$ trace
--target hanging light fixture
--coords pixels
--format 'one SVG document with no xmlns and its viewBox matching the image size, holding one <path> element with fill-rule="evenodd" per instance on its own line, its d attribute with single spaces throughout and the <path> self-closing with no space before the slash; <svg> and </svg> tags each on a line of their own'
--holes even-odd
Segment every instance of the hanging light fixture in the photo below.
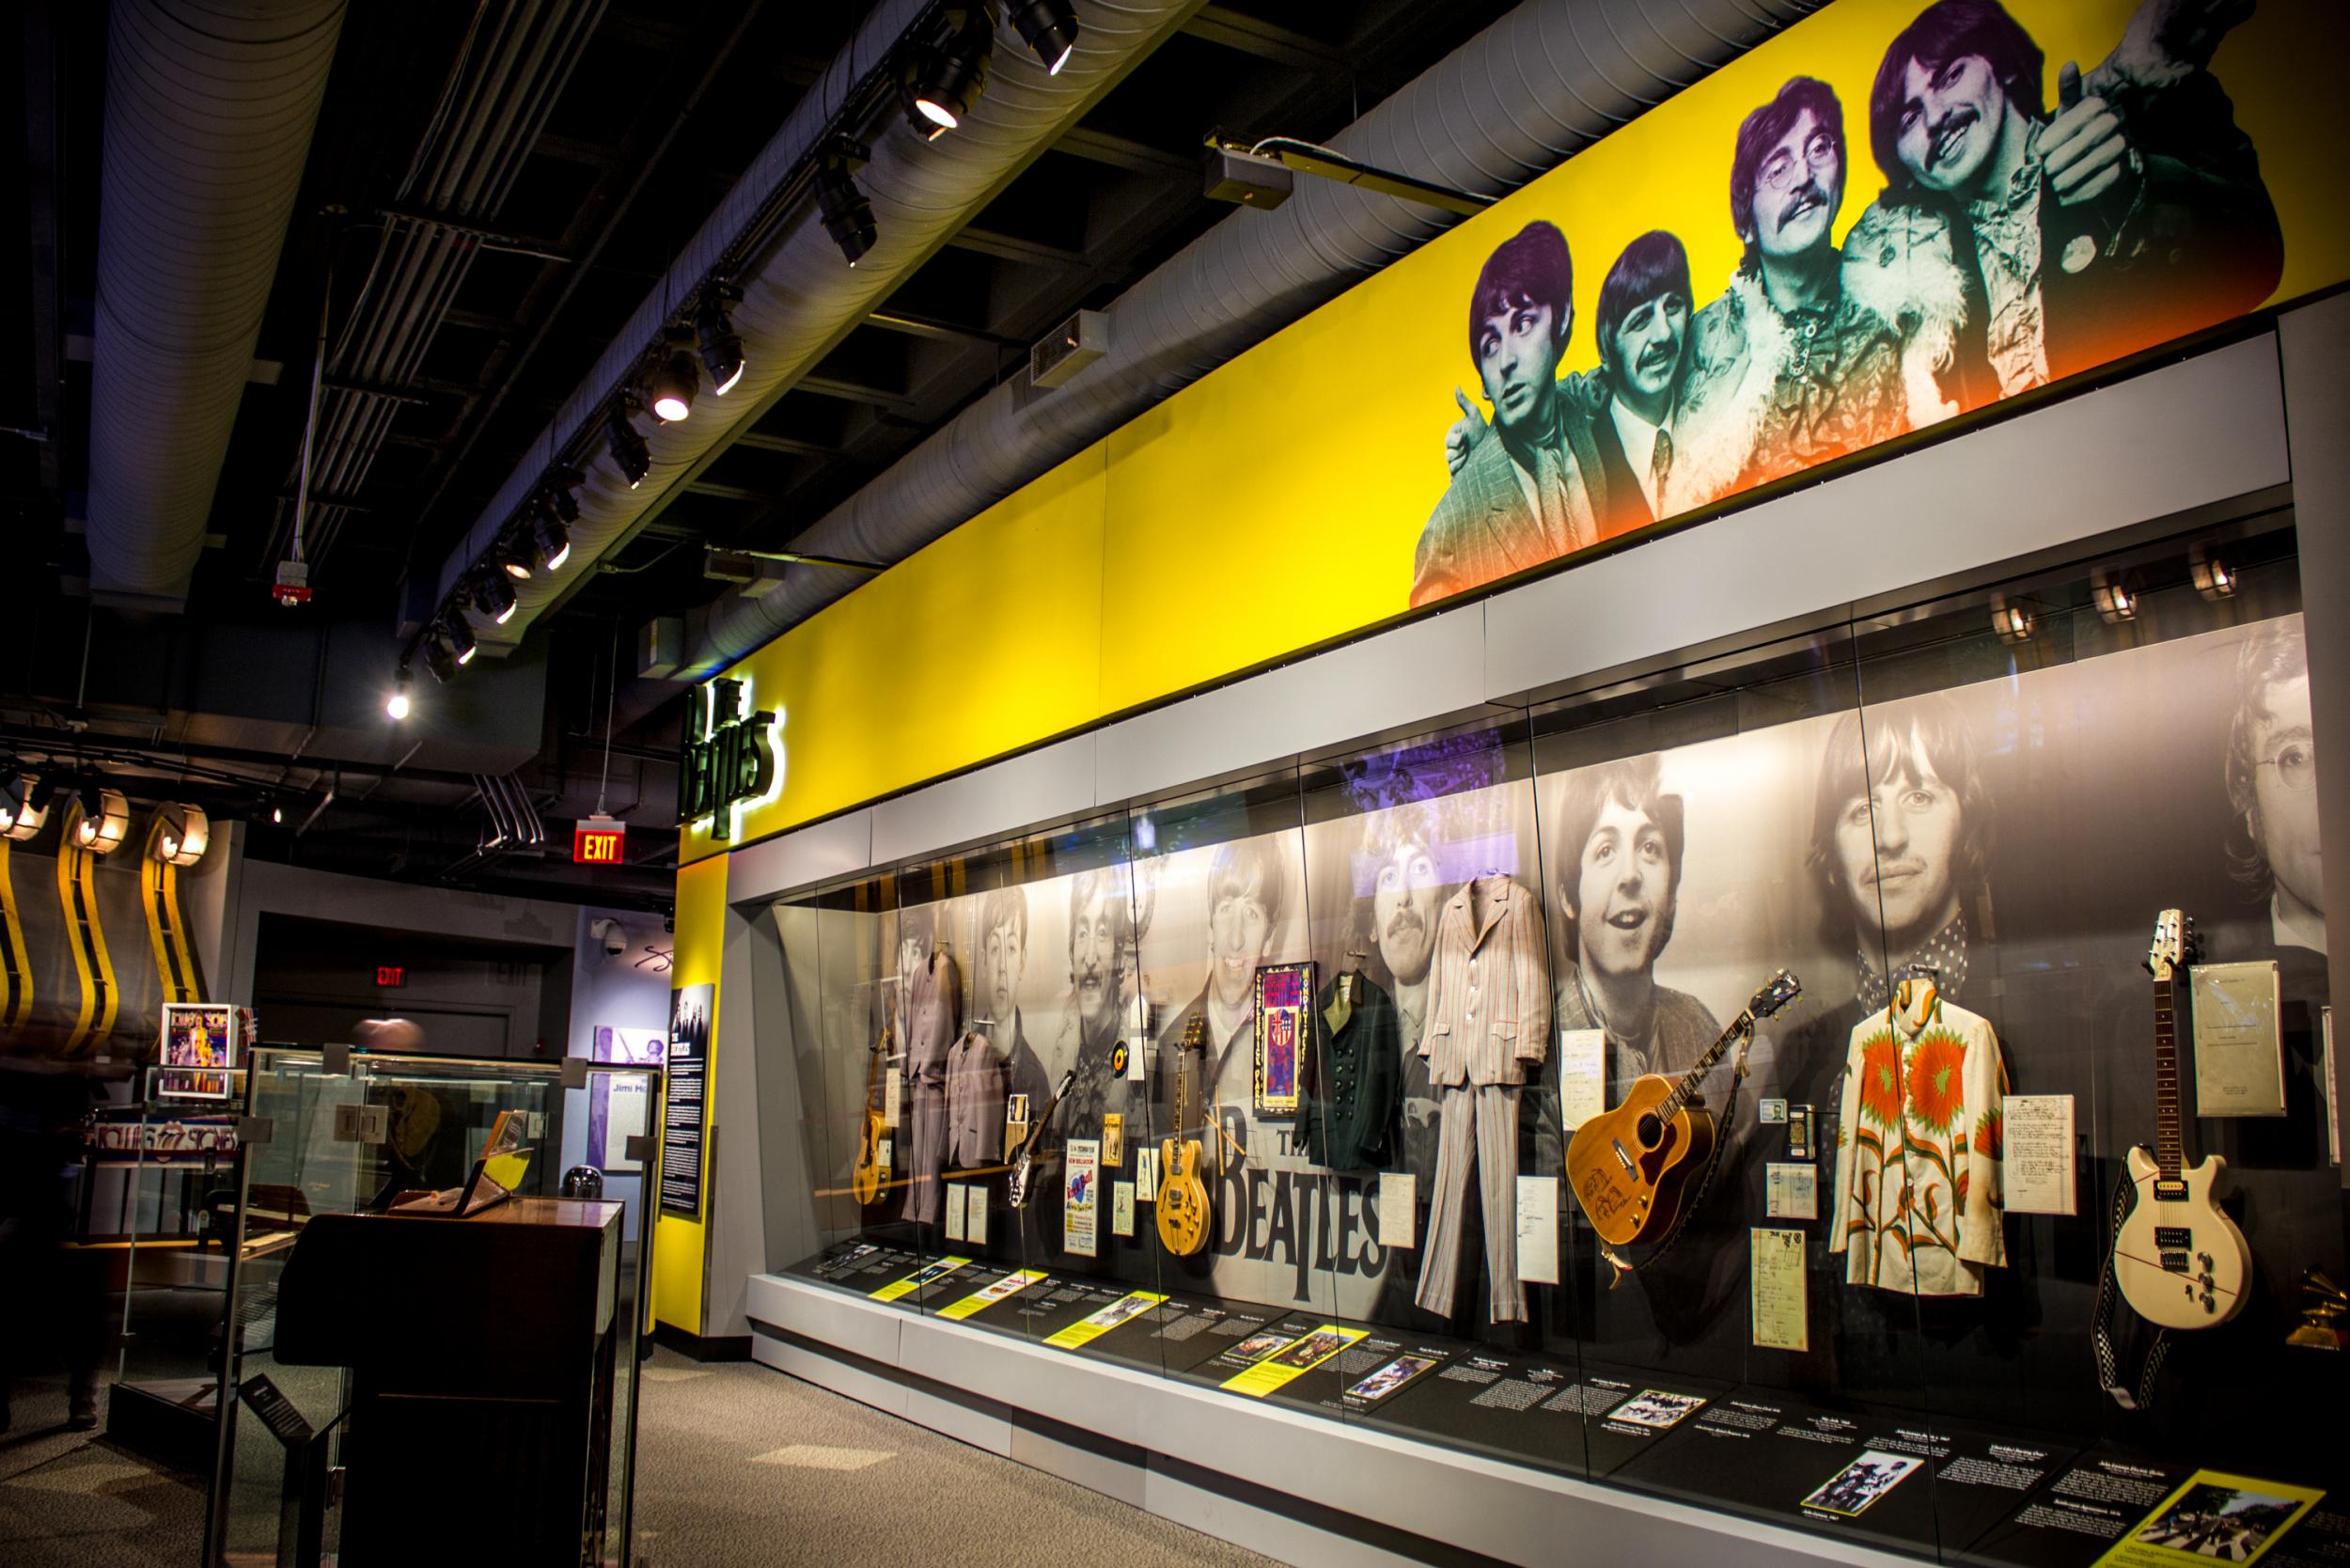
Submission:
<svg viewBox="0 0 2350 1568">
<path fill-rule="evenodd" d="M 492 560 L 504 574 L 516 581 L 526 581 L 532 574 L 531 554 L 510 528 L 501 535 L 493 548 Z"/>
<path fill-rule="evenodd" d="M 2098 579 L 2092 586 L 2092 601 L 2101 619 L 2109 624 L 2118 624 L 2134 619 L 2137 614 L 2137 598 L 2119 576 Z"/>
<path fill-rule="evenodd" d="M 2218 557 L 2199 555 L 2190 561 L 2191 581 L 2198 593 L 2207 600 L 2216 601 L 2232 597 L 2236 591 L 2237 580 L 2234 572 Z"/>
<path fill-rule="evenodd" d="M 86 785 L 78 792 L 79 815 L 73 822 L 72 837 L 75 846 L 97 855 L 109 855 L 124 841 L 130 821 L 127 802 L 120 791 Z"/>
<path fill-rule="evenodd" d="M 410 669 L 404 661 L 397 669 L 394 688 L 384 704 L 387 716 L 395 722 L 403 721 L 410 715 L 412 705 L 409 693 Z"/>
<path fill-rule="evenodd" d="M 2034 619 L 2020 604 L 2003 603 L 1995 607 L 1992 614 L 1992 626 L 2000 640 L 2011 645 L 2020 645 L 2030 641 Z"/>
<path fill-rule="evenodd" d="M 541 569 L 551 573 L 560 569 L 571 554 L 571 531 L 556 495 L 567 494 L 559 491 L 547 491 L 540 494 L 538 504 L 538 515 L 533 525 L 533 535 L 538 563 Z"/>
<path fill-rule="evenodd" d="M 630 397 L 616 400 L 608 415 L 608 436 L 610 456 L 631 490 L 636 489 L 649 473 L 650 465 L 650 445 L 634 427 L 631 414 L 637 400 Z"/>
<path fill-rule="evenodd" d="M 714 395 L 724 397 L 740 382 L 745 363 L 743 341 L 731 324 L 730 308 L 744 297 L 740 287 L 723 278 L 705 289 L 697 319 L 697 333 L 702 365 L 710 376 Z"/>
<path fill-rule="evenodd" d="M 515 612 L 517 602 L 512 588 L 502 573 L 491 572 L 478 573 L 471 583 L 469 592 L 474 604 L 498 625 L 507 624 Z"/>
<path fill-rule="evenodd" d="M 1050 74 L 1058 74 L 1066 64 L 1079 37 L 1079 26 L 1070 0 L 1008 0 L 1008 9 L 1015 28 Z"/>
<path fill-rule="evenodd" d="M 658 418 L 666 424 L 682 421 L 690 415 L 697 387 L 697 376 L 693 351 L 695 336 L 692 330 L 672 325 L 665 332 L 665 348 L 648 382 L 649 405 Z"/>
<path fill-rule="evenodd" d="M 909 123 L 928 140 L 957 127 L 985 88 L 990 69 L 994 32 L 985 5 L 968 8 L 951 7 L 941 14 L 942 39 L 918 43 L 909 51 L 903 70 L 901 97 Z"/>
<path fill-rule="evenodd" d="M 207 813 L 197 807 L 181 803 L 166 803 L 158 811 L 160 832 L 154 843 L 154 855 L 158 861 L 180 868 L 193 867 L 201 861 L 209 846 L 209 819 Z"/>
<path fill-rule="evenodd" d="M 37 775 L 10 770 L 8 776 L 0 781 L 0 835 L 16 841 L 29 840 L 40 832 L 45 823 L 51 790 Z"/>
<path fill-rule="evenodd" d="M 849 166 L 851 162 L 863 163 L 870 156 L 864 147 L 840 137 L 815 172 L 822 221 L 828 234 L 839 247 L 849 266 L 854 268 L 877 242 L 877 227 L 871 204 L 856 185 Z"/>
</svg>

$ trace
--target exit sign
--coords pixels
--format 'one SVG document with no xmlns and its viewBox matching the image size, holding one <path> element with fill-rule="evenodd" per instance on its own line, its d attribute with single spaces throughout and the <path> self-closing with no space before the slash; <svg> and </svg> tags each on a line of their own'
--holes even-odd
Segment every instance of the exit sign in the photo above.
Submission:
<svg viewBox="0 0 2350 1568">
<path fill-rule="evenodd" d="M 623 864 L 626 824 L 608 816 L 575 820 L 573 863 L 613 865 Z"/>
<path fill-rule="evenodd" d="M 405 974 L 404 965 L 379 965 L 375 972 L 375 982 L 380 987 L 404 987 Z"/>
</svg>

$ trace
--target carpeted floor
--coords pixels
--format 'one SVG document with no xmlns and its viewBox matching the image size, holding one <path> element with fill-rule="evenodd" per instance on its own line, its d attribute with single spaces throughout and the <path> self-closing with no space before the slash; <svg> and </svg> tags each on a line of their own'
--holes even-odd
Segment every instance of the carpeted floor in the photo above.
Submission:
<svg viewBox="0 0 2350 1568">
<path fill-rule="evenodd" d="M 697 1568 L 882 1560 L 1018 1560 L 1039 1564 L 1177 1560 L 1198 1568 L 1263 1564 L 1270 1560 L 754 1364 L 698 1365 L 664 1350 L 645 1366 L 636 1497 L 637 1562 L 645 1568 Z M 165 1469 L 91 1433 L 69 1433 L 63 1376 L 19 1384 L 10 1432 L 0 1435 L 0 1560 L 12 1568 L 181 1568 L 196 1560 L 204 1511 L 202 1482 Z"/>
<path fill-rule="evenodd" d="M 1010 1560 L 1053 1565 L 1156 1560 L 1199 1565 L 1254 1565 L 1272 1560 L 755 1364 L 698 1365 L 664 1350 L 648 1365 L 638 1446 L 636 1560 L 647 1568 L 726 1568 L 737 1564 L 830 1564 L 862 1561 Z"/>
</svg>

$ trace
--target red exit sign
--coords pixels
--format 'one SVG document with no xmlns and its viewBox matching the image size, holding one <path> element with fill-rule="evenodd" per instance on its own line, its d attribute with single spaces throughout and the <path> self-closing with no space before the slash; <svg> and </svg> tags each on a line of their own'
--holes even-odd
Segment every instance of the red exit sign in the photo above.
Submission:
<svg viewBox="0 0 2350 1568">
<path fill-rule="evenodd" d="M 575 820 L 573 863 L 609 865 L 622 864 L 624 860 L 626 823 L 609 818 L 591 818 Z"/>
<path fill-rule="evenodd" d="M 400 965 L 378 965 L 375 972 L 375 983 L 380 987 L 402 987 L 405 981 L 405 968 Z"/>
</svg>

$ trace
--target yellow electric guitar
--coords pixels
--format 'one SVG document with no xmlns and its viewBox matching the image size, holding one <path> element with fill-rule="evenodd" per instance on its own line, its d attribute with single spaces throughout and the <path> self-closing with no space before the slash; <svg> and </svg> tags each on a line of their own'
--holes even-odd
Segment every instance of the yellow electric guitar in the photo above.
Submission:
<svg viewBox="0 0 2350 1568">
<path fill-rule="evenodd" d="M 1204 1158 L 1200 1139 L 1182 1136 L 1192 1123 L 1189 1089 L 1190 1059 L 1194 1051 L 1204 1051 L 1205 1017 L 1194 1015 L 1179 1045 L 1175 1135 L 1161 1141 L 1161 1177 L 1155 1201 L 1157 1229 L 1165 1249 L 1176 1256 L 1191 1256 L 1206 1245 L 1210 1215 L 1208 1193 L 1199 1174 Z"/>
<path fill-rule="evenodd" d="M 1672 1234 L 1689 1194 L 1689 1181 L 1706 1168 L 1719 1134 L 1710 1111 L 1693 1101 L 1705 1078 L 1731 1043 L 1750 1035 L 1757 1022 L 1778 1011 L 1800 993 L 1800 981 L 1782 969 L 1755 993 L 1747 1007 L 1678 1082 L 1653 1074 L 1635 1080 L 1622 1105 L 1587 1121 L 1574 1133 L 1564 1162 L 1571 1187 L 1601 1240 L 1613 1247 L 1661 1242 Z"/>
<path fill-rule="evenodd" d="M 890 1014 L 894 1010 L 894 1004 L 885 1011 L 885 1022 L 871 1052 L 866 1093 L 863 1136 L 850 1184 L 852 1195 L 860 1205 L 870 1205 L 878 1200 L 882 1186 L 880 1155 L 883 1140 L 888 1136 L 885 1114 L 874 1104 L 876 1089 L 892 1033 Z"/>
</svg>

